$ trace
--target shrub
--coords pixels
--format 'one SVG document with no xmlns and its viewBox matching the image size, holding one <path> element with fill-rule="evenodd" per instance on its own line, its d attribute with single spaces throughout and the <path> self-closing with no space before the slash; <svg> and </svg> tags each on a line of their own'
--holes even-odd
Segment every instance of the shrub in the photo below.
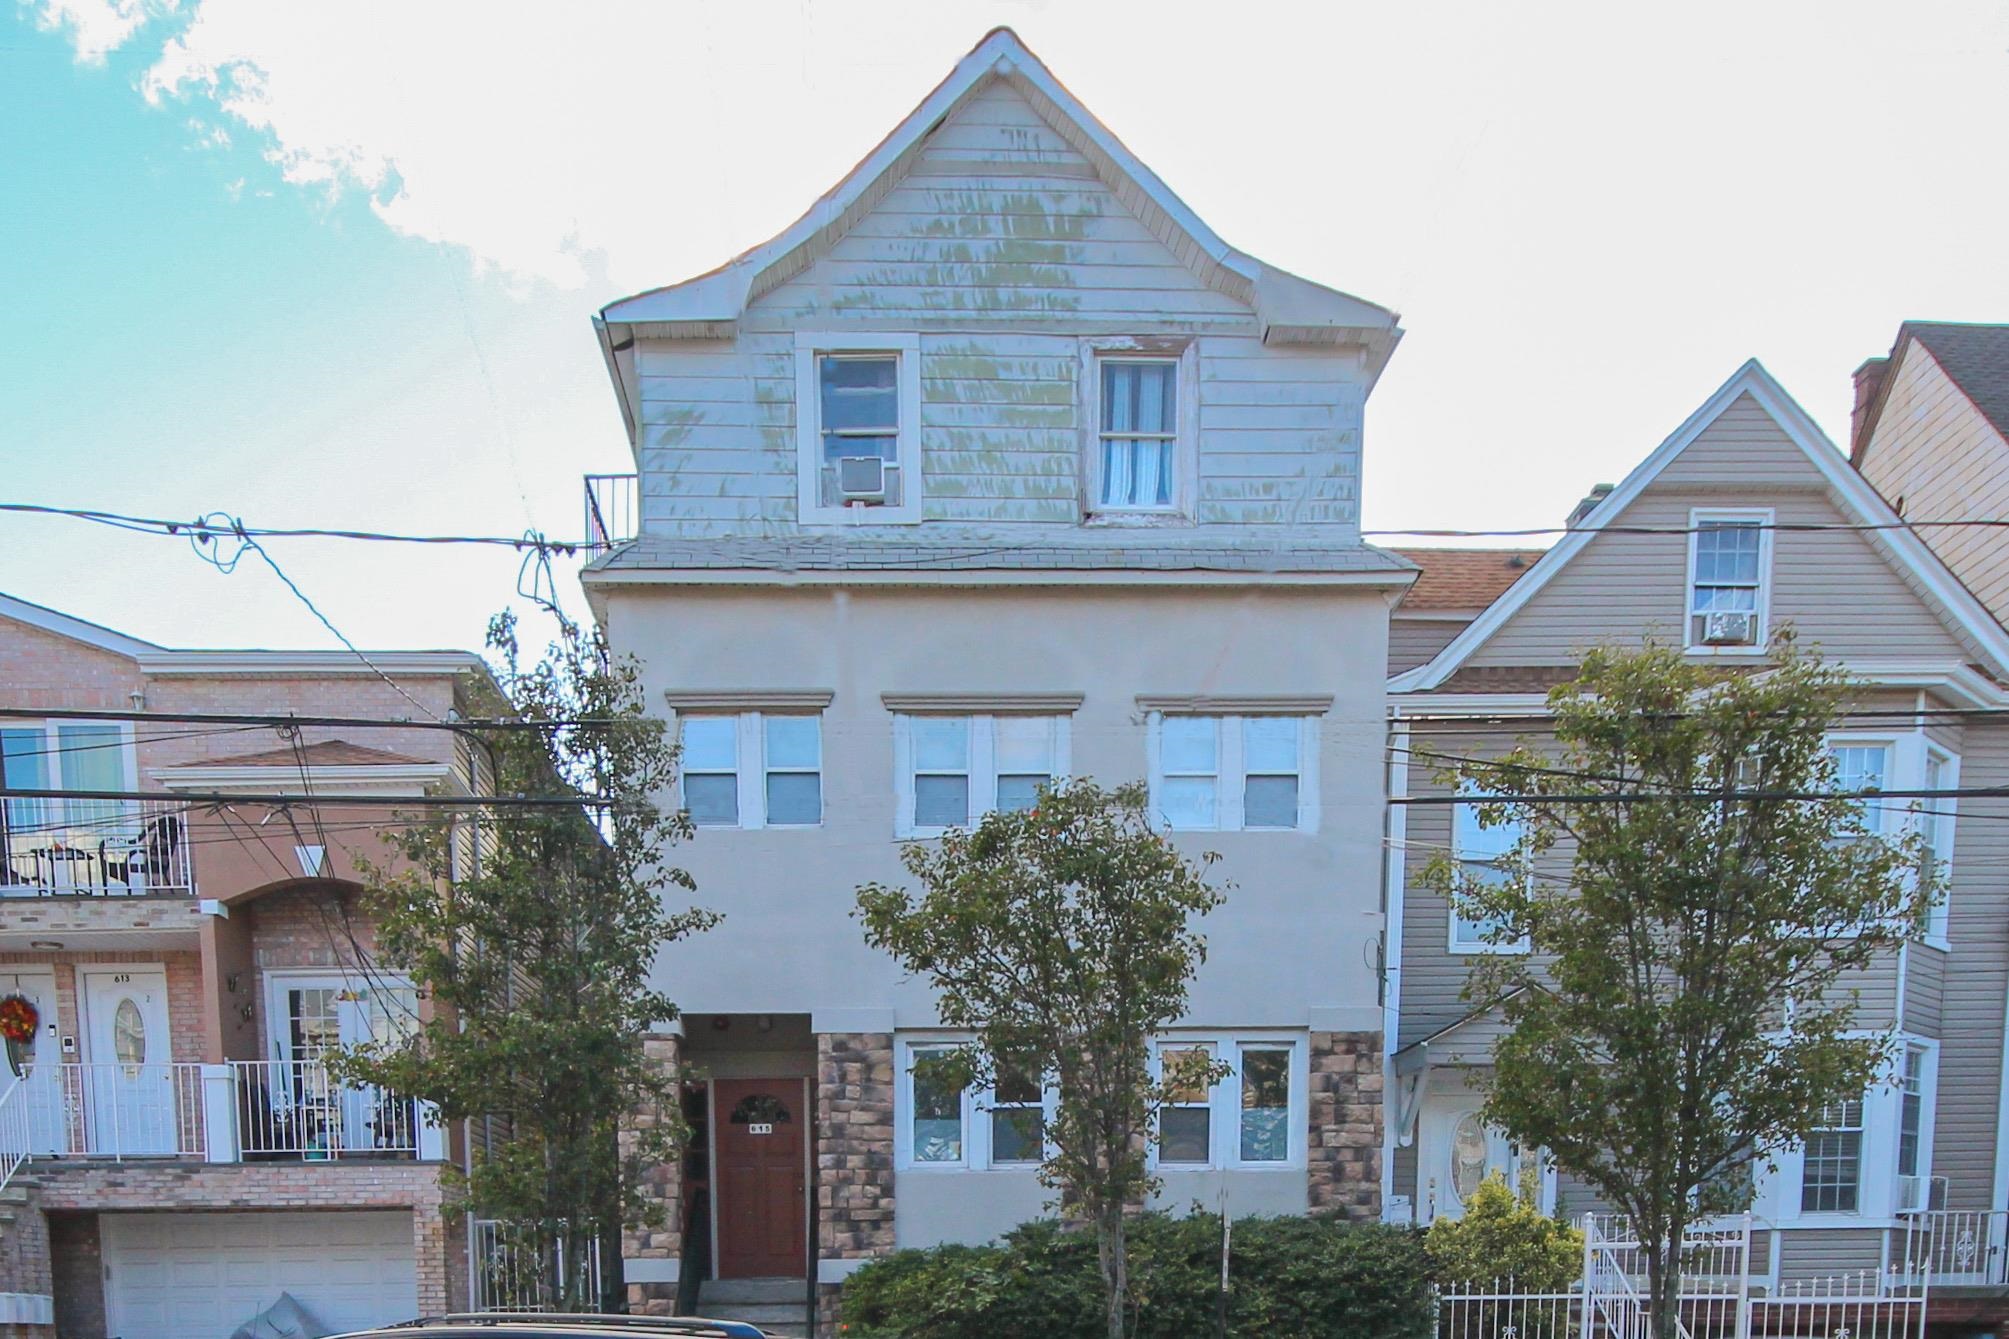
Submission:
<svg viewBox="0 0 2009 1339">
<path fill-rule="evenodd" d="M 991 1247 L 948 1246 L 899 1252 L 869 1264 L 849 1279 L 842 1295 L 847 1339 L 887 1336 L 916 1339 L 1100 1339 L 1104 1331 L 1094 1234 L 1045 1221 L 1022 1226 Z M 1286 1339 L 1426 1339 L 1433 1331 L 1434 1309 L 1420 1234 L 1408 1229 L 1296 1217 L 1241 1219 L 1233 1224 L 1228 1301 L 1228 1332 Z M 1199 1339 L 1214 1332 L 1220 1273 L 1220 1218 L 1203 1212 L 1180 1218 L 1153 1213 L 1133 1218 L 1128 1234 L 1133 1292 L 1132 1332 L 1139 1339 Z"/>
<path fill-rule="evenodd" d="M 1467 1200 L 1461 1219 L 1438 1218 L 1425 1234 L 1425 1247 L 1434 1279 L 1441 1283 L 1467 1283 L 1512 1280 L 1517 1291 L 1564 1292 L 1580 1275 L 1583 1263 L 1583 1237 L 1580 1231 L 1538 1209 L 1530 1183 L 1517 1195 L 1498 1172 L 1488 1175 Z"/>
</svg>

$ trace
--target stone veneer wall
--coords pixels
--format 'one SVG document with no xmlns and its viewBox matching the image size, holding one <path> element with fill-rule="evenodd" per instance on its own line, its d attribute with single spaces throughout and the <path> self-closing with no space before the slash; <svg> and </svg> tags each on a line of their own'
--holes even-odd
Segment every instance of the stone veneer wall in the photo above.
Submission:
<svg viewBox="0 0 2009 1339">
<path fill-rule="evenodd" d="M 680 1261 L 682 1249 L 682 1157 L 674 1155 L 643 1173 L 642 1196 L 662 1210 L 662 1222 L 656 1227 L 624 1232 L 622 1250 L 624 1261 Z M 633 1313 L 647 1315 L 674 1315 L 679 1284 L 665 1281 L 630 1281 L 625 1285 L 628 1304 Z M 651 1065 L 676 1084 L 680 1070 L 681 1036 L 657 1033 L 644 1040 L 645 1054 Z M 647 1111 L 635 1113 L 631 1120 L 633 1129 L 653 1128 L 666 1114 L 673 1119 L 680 1115 L 674 1088 L 671 1112 Z"/>
<path fill-rule="evenodd" d="M 892 1033 L 817 1033 L 816 1154 L 817 1260 L 859 1260 L 890 1253 L 895 1247 L 894 1200 L 894 1039 Z M 841 1284 L 817 1283 L 816 1334 L 829 1337 L 837 1332 L 837 1304 Z"/>
<path fill-rule="evenodd" d="M 1308 1198 L 1312 1212 L 1330 1212 L 1353 1221 L 1376 1221 L 1381 1213 L 1380 1193 L 1383 1098 L 1381 1036 L 1379 1032 L 1314 1032 L 1310 1036 L 1309 1093 Z"/>
</svg>

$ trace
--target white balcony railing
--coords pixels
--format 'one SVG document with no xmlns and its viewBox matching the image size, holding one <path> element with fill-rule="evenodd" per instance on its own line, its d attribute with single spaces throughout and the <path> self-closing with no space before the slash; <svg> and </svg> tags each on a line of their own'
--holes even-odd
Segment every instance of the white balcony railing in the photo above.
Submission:
<svg viewBox="0 0 2009 1339">
<path fill-rule="evenodd" d="M 584 475 L 584 546 L 588 559 L 596 557 L 636 537 L 639 532 L 639 495 L 638 476 L 632 474 L 612 475 Z"/>
<path fill-rule="evenodd" d="M 1904 1224 L 1891 1233 L 1890 1254 L 1893 1269 L 1928 1276 L 1934 1286 L 1999 1286 L 2009 1281 L 2005 1274 L 2005 1245 L 2009 1245 L 2009 1210 L 1935 1210 L 1905 1215 Z"/>
<path fill-rule="evenodd" d="M 321 1063 L 313 1061 L 232 1062 L 240 1098 L 237 1117 L 240 1151 L 248 1160 L 287 1156 L 314 1162 L 346 1157 L 418 1156 L 422 1123 L 417 1101 L 376 1087 L 341 1085 Z"/>
<path fill-rule="evenodd" d="M 401 1158 L 434 1161 L 444 1157 L 443 1132 L 425 1104 L 375 1088 L 339 1084 L 318 1062 L 272 1062 L 37 1065 L 0 1094 L 0 1186 L 23 1159 L 89 1159 L 194 1158 L 213 1163 Z"/>
<path fill-rule="evenodd" d="M 0 803 L 0 896 L 112 896 L 195 893 L 185 805 L 170 801 L 11 798 Z"/>
</svg>

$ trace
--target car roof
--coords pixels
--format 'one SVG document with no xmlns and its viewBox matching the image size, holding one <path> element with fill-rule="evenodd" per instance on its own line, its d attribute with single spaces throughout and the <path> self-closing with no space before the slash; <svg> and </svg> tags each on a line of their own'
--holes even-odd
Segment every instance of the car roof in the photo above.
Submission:
<svg viewBox="0 0 2009 1339">
<path fill-rule="evenodd" d="M 549 1339 L 617 1335 L 692 1336 L 696 1339 L 768 1339 L 764 1331 L 748 1323 L 700 1317 L 670 1317 L 538 1312 L 483 1312 L 448 1314 L 340 1336 L 335 1339 Z"/>
</svg>

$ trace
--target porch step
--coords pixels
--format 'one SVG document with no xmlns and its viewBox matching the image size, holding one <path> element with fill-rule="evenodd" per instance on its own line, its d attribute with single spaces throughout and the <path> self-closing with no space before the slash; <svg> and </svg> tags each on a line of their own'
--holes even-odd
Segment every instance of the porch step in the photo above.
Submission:
<svg viewBox="0 0 2009 1339">
<path fill-rule="evenodd" d="M 748 1323 L 782 1339 L 808 1339 L 810 1318 L 807 1301 L 808 1284 L 805 1279 L 762 1278 L 754 1279 L 708 1280 L 700 1288 L 698 1314 L 711 1318 Z"/>
</svg>

